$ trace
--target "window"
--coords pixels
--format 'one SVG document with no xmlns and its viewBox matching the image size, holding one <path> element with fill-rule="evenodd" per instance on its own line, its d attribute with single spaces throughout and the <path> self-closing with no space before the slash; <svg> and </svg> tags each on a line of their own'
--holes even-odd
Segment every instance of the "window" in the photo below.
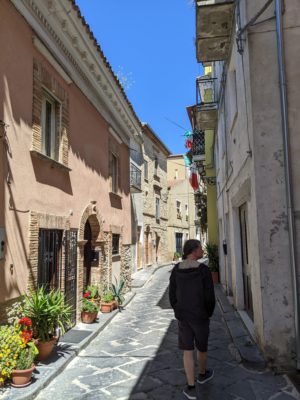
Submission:
<svg viewBox="0 0 300 400">
<path fill-rule="evenodd" d="M 188 221 L 188 206 L 186 203 L 185 207 L 185 211 L 186 221 Z"/>
<path fill-rule="evenodd" d="M 177 200 L 176 203 L 177 218 L 180 219 L 181 217 L 181 202 Z"/>
<path fill-rule="evenodd" d="M 175 235 L 176 251 L 177 253 L 182 254 L 183 252 L 183 233 L 180 233 L 176 232 Z"/>
<path fill-rule="evenodd" d="M 160 200 L 157 196 L 156 198 L 156 221 L 159 222 L 160 220 Z"/>
<path fill-rule="evenodd" d="M 157 175 L 158 173 L 158 158 L 159 157 L 155 156 L 154 163 L 154 174 Z"/>
<path fill-rule="evenodd" d="M 43 229 L 39 229 L 39 239 L 38 262 L 38 286 L 45 286 L 48 290 L 60 287 L 59 286 L 59 281 L 61 262 L 62 230 Z"/>
<path fill-rule="evenodd" d="M 111 188 L 112 192 L 117 194 L 118 192 L 118 159 L 112 152 L 111 155 L 111 180 L 112 186 Z"/>
<path fill-rule="evenodd" d="M 59 137 L 59 116 L 60 104 L 52 97 L 45 91 L 43 92 L 42 109 L 42 152 L 47 156 L 51 158 L 56 160 L 58 159 Z"/>
<path fill-rule="evenodd" d="M 144 160 L 144 179 L 147 180 L 148 180 L 148 161 Z"/>
<path fill-rule="evenodd" d="M 118 255 L 119 253 L 119 243 L 120 235 L 118 234 L 113 234 L 112 237 L 112 255 Z"/>
</svg>

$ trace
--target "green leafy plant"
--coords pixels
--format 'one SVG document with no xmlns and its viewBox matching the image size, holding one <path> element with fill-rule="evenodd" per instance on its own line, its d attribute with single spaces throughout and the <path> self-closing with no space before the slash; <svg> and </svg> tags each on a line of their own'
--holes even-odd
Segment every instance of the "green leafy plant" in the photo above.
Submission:
<svg viewBox="0 0 300 400">
<path fill-rule="evenodd" d="M 20 353 L 16 363 L 15 369 L 21 370 L 25 370 L 31 368 L 32 365 L 36 356 L 37 356 L 39 352 L 37 348 L 34 343 L 32 341 L 28 342 L 26 348 L 22 349 Z"/>
<path fill-rule="evenodd" d="M 112 284 L 111 290 L 114 298 L 118 303 L 120 305 L 122 305 L 124 301 L 123 291 L 124 289 L 125 281 L 123 277 L 120 277 L 120 281 L 117 281 L 116 277 L 115 280 L 115 284 Z"/>
<path fill-rule="evenodd" d="M 178 252 L 174 252 L 173 258 L 174 260 L 178 260 L 181 256 L 182 255 Z"/>
<path fill-rule="evenodd" d="M 16 368 L 17 359 L 22 349 L 26 347 L 26 345 L 20 334 L 20 328 L 18 325 L 12 326 L 5 325 L 0 327 L 0 381 L 2 384 L 4 380 L 10 377 L 12 370 Z"/>
<path fill-rule="evenodd" d="M 106 291 L 102 297 L 102 302 L 104 303 L 108 303 L 114 300 L 114 296 L 112 291 L 111 290 L 107 290 L 109 291 Z"/>
<path fill-rule="evenodd" d="M 31 319 L 27 317 L 23 317 L 13 325 L 4 325 L 0 327 L 0 383 L 3 383 L 5 379 L 10 378 L 12 371 L 16 369 L 24 370 L 30 368 L 34 360 L 38 353 L 38 351 L 32 339 L 32 323 Z"/>
<path fill-rule="evenodd" d="M 73 312 L 73 308 L 65 303 L 64 294 L 58 290 L 54 289 L 49 292 L 46 291 L 45 287 L 39 287 L 36 291 L 32 291 L 27 295 L 25 297 L 24 313 L 32 320 L 34 336 L 36 338 L 43 342 L 46 342 L 51 340 L 55 334 L 57 328 L 59 328 L 62 336 L 70 326 L 71 328 L 71 317 Z"/>
<path fill-rule="evenodd" d="M 100 293 L 99 286 L 97 285 L 88 285 L 85 291 L 84 290 L 84 294 L 89 293 L 89 298 L 93 299 L 97 299 L 100 298 Z"/>
<path fill-rule="evenodd" d="M 218 246 L 215 244 L 207 243 L 205 247 L 205 252 L 208 258 L 208 266 L 211 272 L 219 272 L 219 257 Z"/>
<path fill-rule="evenodd" d="M 99 311 L 99 309 L 96 304 L 92 301 L 86 298 L 83 298 L 82 303 L 82 310 L 83 312 L 87 312 L 94 313 Z"/>
</svg>

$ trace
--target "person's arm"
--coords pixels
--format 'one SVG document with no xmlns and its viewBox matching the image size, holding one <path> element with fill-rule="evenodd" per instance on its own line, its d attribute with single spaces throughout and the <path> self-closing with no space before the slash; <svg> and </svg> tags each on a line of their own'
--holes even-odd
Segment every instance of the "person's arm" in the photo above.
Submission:
<svg viewBox="0 0 300 400">
<path fill-rule="evenodd" d="M 177 301 L 176 294 L 176 280 L 175 276 L 174 267 L 171 273 L 169 285 L 169 300 L 172 308 L 174 309 L 174 307 Z"/>
<path fill-rule="evenodd" d="M 211 273 L 208 267 L 203 265 L 202 269 L 203 281 L 204 294 L 205 302 L 206 309 L 209 317 L 211 317 L 214 311 L 215 305 L 215 299 L 214 286 Z"/>
</svg>

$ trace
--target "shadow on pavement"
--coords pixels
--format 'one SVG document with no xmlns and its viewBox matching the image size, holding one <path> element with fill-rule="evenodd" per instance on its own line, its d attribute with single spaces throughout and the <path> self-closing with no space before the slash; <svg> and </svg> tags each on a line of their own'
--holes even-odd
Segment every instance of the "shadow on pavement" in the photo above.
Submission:
<svg viewBox="0 0 300 400">
<path fill-rule="evenodd" d="M 182 393 L 183 386 L 187 383 L 183 367 L 182 358 L 182 351 L 178 350 L 177 321 L 173 319 L 168 328 L 155 355 L 146 365 L 138 381 L 132 391 L 129 397 L 130 400 L 153 400 L 186 399 Z M 211 321 L 211 333 L 209 345 L 209 366 L 217 369 L 223 366 L 224 362 L 229 363 L 233 361 L 233 357 L 228 350 L 231 341 L 226 330 L 222 323 L 219 309 L 216 309 L 215 314 Z M 212 400 L 219 399 L 226 400 L 230 398 L 227 394 L 222 392 L 222 388 L 216 386 L 217 380 L 223 379 L 227 385 L 233 382 L 225 375 L 220 375 L 219 379 L 210 382 L 197 389 L 199 399 Z M 165 310 L 171 310 L 167 288 L 162 297 L 158 300 L 157 306 Z M 228 371 L 231 369 L 227 366 Z"/>
</svg>

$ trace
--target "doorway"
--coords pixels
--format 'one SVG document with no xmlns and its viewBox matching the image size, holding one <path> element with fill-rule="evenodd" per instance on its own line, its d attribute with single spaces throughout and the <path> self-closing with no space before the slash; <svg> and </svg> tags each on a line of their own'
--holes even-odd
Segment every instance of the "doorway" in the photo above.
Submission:
<svg viewBox="0 0 300 400">
<path fill-rule="evenodd" d="M 91 281 L 91 274 L 92 254 L 92 231 L 91 226 L 88 220 L 87 220 L 85 225 L 84 232 L 84 239 L 86 242 L 84 246 L 84 269 L 83 284 L 84 288 L 89 285 L 90 285 Z"/>
<path fill-rule="evenodd" d="M 253 302 L 251 284 L 251 271 L 249 263 L 248 229 L 247 206 L 245 202 L 239 209 L 240 233 L 241 246 L 242 266 L 243 285 L 244 293 L 244 307 L 250 318 L 253 320 Z"/>
<path fill-rule="evenodd" d="M 180 254 L 181 255 L 182 255 L 183 249 L 183 233 L 180 233 L 176 232 L 175 234 L 175 238 L 176 252 Z"/>
</svg>

